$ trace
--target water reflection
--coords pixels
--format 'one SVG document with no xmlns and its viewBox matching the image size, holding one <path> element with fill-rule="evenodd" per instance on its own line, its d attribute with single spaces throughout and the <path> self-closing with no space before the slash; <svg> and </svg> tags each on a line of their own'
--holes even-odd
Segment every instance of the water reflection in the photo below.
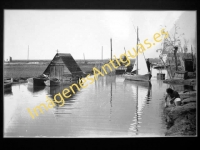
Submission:
<svg viewBox="0 0 200 150">
<path fill-rule="evenodd" d="M 71 114 L 72 113 L 68 111 L 75 108 L 71 107 L 73 103 L 75 103 L 77 100 L 74 98 L 78 91 L 79 92 L 77 88 L 75 87 L 73 87 L 75 94 L 72 93 L 73 92 L 68 93 L 71 94 L 71 97 L 67 98 L 66 99 L 63 95 L 62 97 L 64 100 L 64 104 L 63 106 L 59 106 L 61 103 L 60 104 L 56 103 L 55 102 L 56 106 L 54 108 L 54 112 L 53 112 L 55 116 L 55 117 L 59 117 L 67 114 Z M 45 89 L 47 93 L 47 96 L 51 99 L 53 100 L 55 95 L 60 93 L 62 96 L 62 91 L 66 88 L 70 90 L 70 89 L 69 85 L 70 86 L 74 83 L 76 82 L 71 82 L 73 83 L 68 83 L 62 84 L 58 86 L 46 86 Z M 57 100 L 60 101 L 61 99 L 57 97 Z"/>
<path fill-rule="evenodd" d="M 10 88 L 5 88 L 4 91 L 4 95 L 13 95 L 12 91 L 12 87 Z"/>
<path fill-rule="evenodd" d="M 111 87 L 110 92 L 110 116 L 109 121 L 111 121 L 112 109 L 112 85 L 113 83 L 111 81 L 110 89 Z"/>
<path fill-rule="evenodd" d="M 38 86 L 28 85 L 27 87 L 28 91 L 32 93 L 36 93 L 41 91 L 46 87 L 44 86 Z"/>
<path fill-rule="evenodd" d="M 119 136 L 150 135 L 155 134 L 159 136 L 164 134 L 163 122 L 162 122 L 160 114 L 162 112 L 161 103 L 161 99 L 166 88 L 166 84 L 160 84 L 156 80 L 152 80 L 151 83 L 145 82 L 126 81 L 122 76 L 106 76 L 102 77 L 99 77 L 98 80 L 91 84 L 86 88 L 79 91 L 76 90 L 74 94 L 69 98 L 64 98 L 64 105 L 62 106 L 57 105 L 40 115 L 33 121 L 27 112 L 26 108 L 32 109 L 42 103 L 46 103 L 46 97 L 53 99 L 56 94 L 60 93 L 62 94 L 63 89 L 67 88 L 71 85 L 64 85 L 48 87 L 49 86 L 34 89 L 26 84 L 15 85 L 12 87 L 13 95 L 9 96 L 5 96 L 5 116 L 8 121 L 8 125 L 6 126 L 4 131 L 6 136 L 29 136 L 33 137 L 39 135 L 51 137 L 57 137 L 61 136 L 70 137 L 96 137 Z M 10 105 L 14 102 L 17 104 L 12 107 L 13 112 L 11 115 L 10 110 Z M 33 95 L 36 93 L 37 97 Z M 8 116 L 9 112 L 11 116 Z"/>
<path fill-rule="evenodd" d="M 136 108 L 134 116 L 132 121 L 134 122 L 132 123 L 131 123 L 129 128 L 130 132 L 134 134 L 134 135 L 138 135 L 139 131 L 140 124 L 141 124 L 140 120 L 142 119 L 143 108 L 145 107 L 145 104 L 149 104 L 149 102 L 151 99 L 151 90 L 152 86 L 151 82 L 132 81 L 125 81 L 125 84 L 132 84 L 131 87 L 134 94 L 134 99 L 136 104 Z"/>
</svg>

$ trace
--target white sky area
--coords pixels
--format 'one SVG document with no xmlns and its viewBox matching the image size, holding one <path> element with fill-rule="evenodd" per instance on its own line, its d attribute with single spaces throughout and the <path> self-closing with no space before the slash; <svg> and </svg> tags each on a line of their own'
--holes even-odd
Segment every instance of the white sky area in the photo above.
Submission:
<svg viewBox="0 0 200 150">
<path fill-rule="evenodd" d="M 189 41 L 189 49 L 192 44 L 195 49 L 196 47 L 196 11 L 142 11 L 144 10 L 136 11 L 114 10 L 4 10 L 4 60 L 8 59 L 10 55 L 14 59 L 28 59 L 28 44 L 29 46 L 29 59 L 52 59 L 58 50 L 61 53 L 70 53 L 76 59 L 83 59 L 83 52 L 86 59 L 101 59 L 102 47 L 103 45 L 103 58 L 110 58 L 110 38 L 112 38 L 112 43 L 113 55 L 120 56 L 120 54 L 124 53 L 124 46 L 126 50 L 131 50 L 134 46 L 136 49 L 136 31 L 137 25 L 139 29 L 139 38 L 141 42 L 148 38 L 151 42 L 154 34 L 164 28 L 168 31 L 173 33 L 175 22 L 180 28 L 178 33 L 185 33 L 184 37 Z M 154 58 L 160 55 L 155 51 L 161 47 L 161 42 L 160 42 L 145 51 L 145 58 Z"/>
</svg>

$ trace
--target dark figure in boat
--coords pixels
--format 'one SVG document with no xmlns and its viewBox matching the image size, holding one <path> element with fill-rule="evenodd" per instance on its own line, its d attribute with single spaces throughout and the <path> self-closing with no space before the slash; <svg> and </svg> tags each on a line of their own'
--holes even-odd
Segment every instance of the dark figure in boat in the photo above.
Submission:
<svg viewBox="0 0 200 150">
<path fill-rule="evenodd" d="M 81 80 L 82 79 L 82 76 L 76 76 L 77 79 L 77 83 L 79 83 L 79 81 L 82 83 L 82 80 Z M 81 81 L 80 80 L 81 80 Z"/>
<path fill-rule="evenodd" d="M 149 74 L 150 72 L 151 62 L 150 64 L 149 59 L 147 59 L 146 62 L 148 70 Z"/>
<path fill-rule="evenodd" d="M 181 101 L 180 96 L 177 91 L 172 90 L 174 89 L 168 88 L 166 90 L 167 94 L 165 98 L 165 107 L 167 107 L 171 105 L 180 106 L 181 105 Z"/>
<path fill-rule="evenodd" d="M 81 75 L 79 79 L 80 81 L 82 84 L 82 77 Z"/>
</svg>

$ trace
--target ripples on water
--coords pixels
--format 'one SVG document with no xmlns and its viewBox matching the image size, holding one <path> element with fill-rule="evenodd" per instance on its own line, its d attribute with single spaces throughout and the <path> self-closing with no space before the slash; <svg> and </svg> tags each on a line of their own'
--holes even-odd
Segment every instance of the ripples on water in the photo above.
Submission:
<svg viewBox="0 0 200 150">
<path fill-rule="evenodd" d="M 114 137 L 118 136 L 122 137 L 131 136 L 163 136 L 166 128 L 162 113 L 163 111 L 163 100 L 165 89 L 169 86 L 154 78 L 153 77 L 151 83 L 131 81 L 127 81 L 121 76 L 106 76 L 104 77 L 100 77 L 97 81 L 86 88 L 76 92 L 73 96 L 67 99 L 62 107 L 56 106 L 41 114 L 33 120 L 28 113 L 26 109 L 28 108 L 32 109 L 36 106 L 42 103 L 46 104 L 46 96 L 53 99 L 54 95 L 60 92 L 70 85 L 64 85 L 53 87 L 32 87 L 27 85 L 27 83 L 13 85 L 11 91 L 4 93 L 4 136 L 7 137 L 11 136 L 16 137 L 22 136 L 29 137 L 106 137 Z"/>
</svg>

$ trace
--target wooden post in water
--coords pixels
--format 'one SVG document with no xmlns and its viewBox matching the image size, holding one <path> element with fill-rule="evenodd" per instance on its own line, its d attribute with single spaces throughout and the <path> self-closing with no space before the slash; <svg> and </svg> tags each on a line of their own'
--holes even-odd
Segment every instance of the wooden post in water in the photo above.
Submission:
<svg viewBox="0 0 200 150">
<path fill-rule="evenodd" d="M 137 53 L 138 54 L 138 27 L 137 28 L 137 46 L 136 44 Z M 136 73 L 138 76 L 138 56 L 137 54 L 137 65 Z"/>
</svg>

